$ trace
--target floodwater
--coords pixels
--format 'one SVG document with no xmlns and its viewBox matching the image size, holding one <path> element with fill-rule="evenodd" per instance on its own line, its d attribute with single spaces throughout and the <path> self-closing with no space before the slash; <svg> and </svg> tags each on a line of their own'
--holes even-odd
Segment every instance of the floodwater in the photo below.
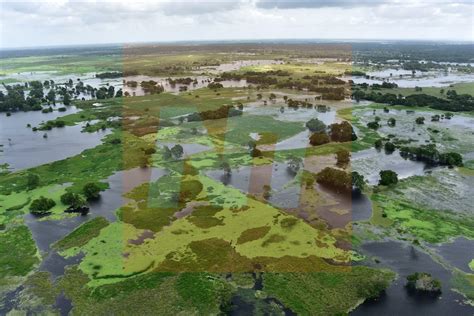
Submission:
<svg viewBox="0 0 474 316">
<path fill-rule="evenodd" d="M 356 192 L 352 191 L 351 209 L 352 221 L 362 221 L 369 220 L 372 215 L 372 205 L 370 200 L 366 195 L 359 193 L 361 192 Z"/>
<path fill-rule="evenodd" d="M 191 143 L 183 144 L 185 143 L 180 143 L 178 144 L 182 146 L 183 148 L 183 157 L 187 157 L 191 155 L 210 150 L 211 148 L 208 146 L 196 143 Z M 165 142 L 157 141 L 157 145 L 161 147 L 167 146 L 170 149 L 179 143 L 167 142 Z"/>
<path fill-rule="evenodd" d="M 392 241 L 378 242 L 365 244 L 362 248 L 364 253 L 379 259 L 381 263 L 376 267 L 387 267 L 393 270 L 399 274 L 399 278 L 391 285 L 381 297 L 376 300 L 370 300 L 365 302 L 353 311 L 351 315 L 449 315 L 472 315 L 474 312 L 474 307 L 462 303 L 463 297 L 450 289 L 450 285 L 451 273 L 434 261 L 428 255 L 417 250 L 411 246 L 406 246 L 400 243 Z M 405 287 L 406 277 L 415 272 L 426 272 L 431 274 L 435 278 L 439 279 L 442 284 L 442 293 L 439 298 L 425 297 L 408 293 Z"/>
<path fill-rule="evenodd" d="M 435 245 L 434 248 L 439 254 L 451 264 L 457 268 L 467 273 L 472 273 L 473 271 L 469 268 L 469 264 L 474 258 L 474 240 L 470 240 L 463 237 L 460 237 L 450 242 L 439 245 Z"/>
<path fill-rule="evenodd" d="M 394 69 L 368 73 L 369 76 L 374 76 L 374 79 L 367 79 L 364 77 L 359 77 L 353 76 L 349 78 L 357 84 L 367 83 L 368 84 L 382 84 L 383 80 L 395 83 L 400 87 L 406 88 L 423 87 L 443 87 L 458 83 L 470 82 L 474 82 L 474 74 L 468 74 L 453 72 L 436 71 L 424 72 L 417 72 L 412 78 L 410 70 L 409 74 L 401 70 L 397 71 Z M 393 76 L 390 78 L 390 71 L 392 71 Z M 400 73 L 404 77 L 400 78 Z"/>
<path fill-rule="evenodd" d="M 41 220 L 33 215 L 29 214 L 25 214 L 25 221 L 31 232 L 38 248 L 43 255 L 43 259 L 38 270 L 50 272 L 53 279 L 62 276 L 67 266 L 79 263 L 82 258 L 82 254 L 68 258 L 64 258 L 51 248 L 51 245 L 63 238 L 76 228 L 81 224 L 95 217 L 101 216 L 110 221 L 116 221 L 115 210 L 126 203 L 127 199 L 122 195 L 143 183 L 156 181 L 167 173 L 165 169 L 151 168 L 135 168 L 128 170 L 116 172 L 104 181 L 109 183 L 109 189 L 102 192 L 99 200 L 94 202 L 89 203 L 90 211 L 87 215 L 83 216 L 79 215 L 59 220 Z M 71 301 L 62 294 L 57 297 L 55 307 L 59 309 L 62 315 L 67 315 L 72 308 Z M 5 313 L 14 307 L 15 298 L 20 294 L 21 290 L 17 289 L 7 294 L 7 304 L 3 310 L 0 306 L 0 314 Z"/>
<path fill-rule="evenodd" d="M 128 93 L 133 96 L 141 96 L 146 95 L 145 91 L 140 86 L 140 82 L 153 80 L 163 87 L 165 92 L 168 92 L 176 94 L 182 92 L 191 91 L 202 88 L 206 87 L 212 80 L 212 78 L 208 76 L 193 76 L 189 78 L 197 81 L 196 83 L 192 83 L 188 85 L 184 84 L 170 84 L 167 77 L 157 77 L 141 75 L 136 76 L 132 76 L 124 77 L 123 80 L 130 81 L 136 81 L 139 85 L 136 87 L 130 87 L 126 85 L 123 87 L 124 91 Z M 226 88 L 240 88 L 248 86 L 246 80 L 226 80 L 219 82 Z M 188 77 L 187 75 L 182 77 Z"/>
<path fill-rule="evenodd" d="M 244 67 L 255 66 L 276 65 L 285 63 L 283 61 L 273 60 L 241 60 L 228 63 L 224 63 L 217 66 L 211 66 L 201 67 L 195 72 L 200 72 L 204 71 L 213 74 L 224 72 L 235 71 L 240 69 Z"/>
<path fill-rule="evenodd" d="M 274 104 L 269 104 L 265 107 L 262 102 L 258 102 L 247 104 L 244 108 L 244 112 L 253 115 L 260 115 L 271 116 L 276 119 L 281 121 L 302 122 L 306 122 L 313 118 L 316 118 L 320 120 L 325 124 L 328 125 L 332 124 L 336 122 L 336 111 L 331 110 L 324 112 L 320 112 L 315 108 L 310 109 L 301 107 L 297 109 L 288 108 L 286 104 L 278 101 Z M 284 107 L 284 111 L 279 111 L 282 106 Z"/>
<path fill-rule="evenodd" d="M 3 153 L 0 153 L 0 164 L 8 163 L 11 170 L 19 170 L 29 168 L 59 160 L 79 154 L 85 149 L 92 148 L 100 144 L 103 137 L 109 133 L 109 131 L 101 131 L 94 133 L 81 133 L 83 125 L 67 126 L 60 128 L 54 128 L 49 131 L 38 131 L 34 132 L 29 128 L 25 127 L 29 124 L 33 127 L 38 126 L 41 122 L 54 119 L 67 114 L 77 112 L 76 107 L 69 107 L 68 111 L 64 112 L 59 112 L 55 111 L 47 114 L 36 111 L 32 112 L 18 112 L 14 113 L 9 118 L 5 115 L 0 115 L 0 144 L 3 144 Z M 47 138 L 42 137 L 47 133 Z"/>
<path fill-rule="evenodd" d="M 294 179 L 295 174 L 288 170 L 287 165 L 283 163 L 276 162 L 272 165 L 254 166 L 246 166 L 232 170 L 231 174 L 227 175 L 221 170 L 211 170 L 204 173 L 208 176 L 227 185 L 229 185 L 242 191 L 243 192 L 253 194 L 259 194 L 263 193 L 263 185 L 270 185 L 273 191 L 277 192 L 283 189 L 285 185 Z"/>
<path fill-rule="evenodd" d="M 424 175 L 427 170 L 429 169 L 424 162 L 411 160 L 402 158 L 397 150 L 390 154 L 386 154 L 382 148 L 381 152 L 374 148 L 369 149 L 358 152 L 352 154 L 351 163 L 353 170 L 358 172 L 364 176 L 368 183 L 372 185 L 377 184 L 380 178 L 379 172 L 383 170 L 390 170 L 394 171 L 398 174 L 398 178 L 402 179 L 417 175 Z"/>
</svg>

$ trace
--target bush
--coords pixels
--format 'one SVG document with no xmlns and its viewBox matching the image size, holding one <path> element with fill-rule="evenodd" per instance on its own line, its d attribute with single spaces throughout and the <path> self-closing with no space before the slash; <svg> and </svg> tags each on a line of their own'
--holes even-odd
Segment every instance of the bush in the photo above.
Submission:
<svg viewBox="0 0 474 316">
<path fill-rule="evenodd" d="M 85 200 L 78 194 L 70 192 L 66 192 L 68 193 L 63 194 L 60 199 L 63 204 L 70 206 L 74 208 L 78 208 L 84 206 L 85 204 Z"/>
<path fill-rule="evenodd" d="M 40 181 L 40 180 L 39 176 L 35 174 L 29 173 L 27 177 L 27 186 L 29 190 L 35 189 L 39 185 Z"/>
<path fill-rule="evenodd" d="M 101 188 L 95 183 L 87 183 L 83 188 L 83 192 L 87 200 L 99 199 L 100 195 Z"/>
<path fill-rule="evenodd" d="M 334 189 L 338 192 L 350 192 L 352 189 L 352 176 L 344 171 L 337 169 L 327 167 L 317 174 L 317 182 L 323 185 L 330 187 Z"/>
<path fill-rule="evenodd" d="M 379 185 L 383 185 L 387 186 L 395 184 L 399 183 L 398 182 L 398 177 L 397 173 L 391 170 L 383 170 L 379 172 L 380 176 Z"/>
<path fill-rule="evenodd" d="M 30 206 L 30 212 L 35 215 L 45 215 L 51 213 L 48 211 L 56 205 L 55 201 L 53 200 L 42 196 L 32 202 Z"/>
<path fill-rule="evenodd" d="M 306 123 L 306 126 L 311 132 L 316 133 L 323 133 L 325 132 L 327 127 L 323 122 L 316 118 L 314 118 L 312 119 Z"/>
<path fill-rule="evenodd" d="M 314 146 L 317 146 L 325 144 L 330 142 L 330 139 L 328 135 L 324 133 L 315 133 L 310 136 L 310 144 Z"/>
<path fill-rule="evenodd" d="M 386 142 L 384 146 L 385 152 L 390 154 L 394 152 L 396 148 L 394 144 L 391 142 Z"/>
<path fill-rule="evenodd" d="M 338 166 L 342 166 L 346 165 L 350 162 L 350 158 L 351 156 L 350 152 L 344 149 L 340 150 L 336 153 L 337 163 Z"/>
</svg>

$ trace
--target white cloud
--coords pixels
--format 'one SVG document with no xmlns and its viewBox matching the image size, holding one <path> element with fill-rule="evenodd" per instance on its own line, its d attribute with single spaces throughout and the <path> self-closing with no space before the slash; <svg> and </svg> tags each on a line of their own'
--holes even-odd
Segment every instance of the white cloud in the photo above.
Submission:
<svg viewBox="0 0 474 316">
<path fill-rule="evenodd" d="M 119 42 L 152 41 L 169 41 L 211 39 L 294 38 L 385 39 L 445 39 L 473 41 L 474 27 L 474 5 L 472 1 L 460 0 L 453 1 L 441 0 L 366 0 L 362 1 L 344 0 L 306 0 L 292 1 L 270 0 L 180 0 L 142 0 L 138 2 L 121 0 L 73 0 L 8 2 L 0 0 L 0 47 L 60 45 Z"/>
</svg>

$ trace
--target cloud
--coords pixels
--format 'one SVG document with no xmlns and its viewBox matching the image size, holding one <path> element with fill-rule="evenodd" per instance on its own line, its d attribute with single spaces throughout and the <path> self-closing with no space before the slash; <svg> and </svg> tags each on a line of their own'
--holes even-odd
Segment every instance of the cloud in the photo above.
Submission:
<svg viewBox="0 0 474 316">
<path fill-rule="evenodd" d="M 463 0 L 364 0 L 360 1 L 344 0 L 302 0 L 292 1 L 270 0 L 109 0 L 38 0 L 26 2 L 8 2 L 0 0 L 0 47 L 36 46 L 147 41 L 209 40 L 301 38 L 332 39 L 445 39 L 474 41 L 474 3 Z"/>
<path fill-rule="evenodd" d="M 377 6 L 382 4 L 392 2 L 385 0 L 298 0 L 294 1 L 288 0 L 259 0 L 256 4 L 258 8 L 269 9 L 294 9 L 305 8 L 309 9 L 331 7 L 350 7 L 373 6 Z"/>
</svg>

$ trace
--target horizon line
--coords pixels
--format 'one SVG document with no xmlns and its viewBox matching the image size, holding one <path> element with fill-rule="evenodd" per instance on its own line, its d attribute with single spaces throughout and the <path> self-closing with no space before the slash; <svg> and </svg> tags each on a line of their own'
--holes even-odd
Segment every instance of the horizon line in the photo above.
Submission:
<svg viewBox="0 0 474 316">
<path fill-rule="evenodd" d="M 346 44 L 350 43 L 389 42 L 387 43 L 402 42 L 435 43 L 452 44 L 464 45 L 469 44 L 474 45 L 474 40 L 433 39 L 359 39 L 337 38 L 332 39 L 316 38 L 300 38 L 296 39 L 286 38 L 255 38 L 253 39 L 209 39 L 187 40 L 174 40 L 152 41 L 117 42 L 77 44 L 61 44 L 34 46 L 22 46 L 0 47 L 0 51 L 17 50 L 47 49 L 64 48 L 93 47 L 102 47 L 134 45 L 170 44 L 187 44 L 196 43 L 209 44 L 228 43 L 232 42 L 237 43 L 253 43 L 257 44 L 263 42 L 297 42 L 342 43 Z"/>
</svg>

